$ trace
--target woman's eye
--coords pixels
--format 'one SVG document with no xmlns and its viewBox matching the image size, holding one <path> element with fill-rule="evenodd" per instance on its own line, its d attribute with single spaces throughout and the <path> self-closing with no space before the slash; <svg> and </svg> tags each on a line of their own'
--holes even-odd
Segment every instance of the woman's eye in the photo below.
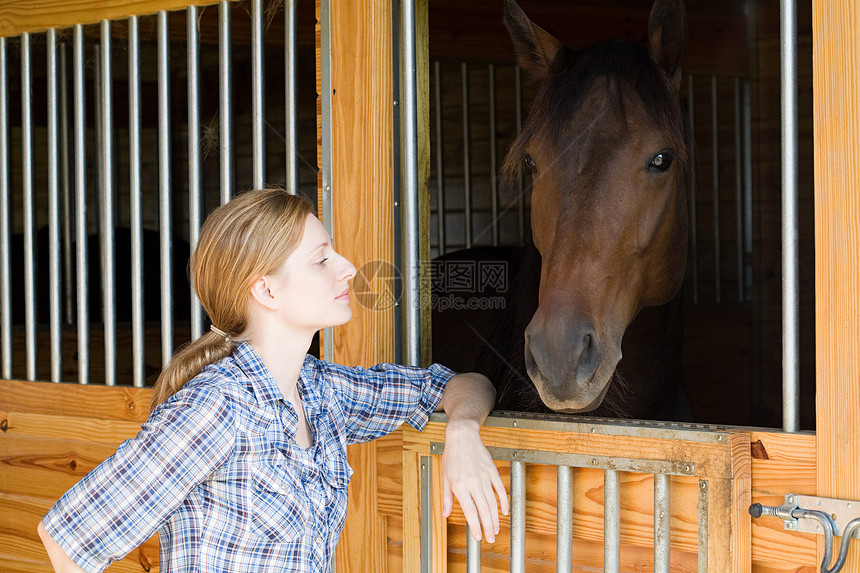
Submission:
<svg viewBox="0 0 860 573">
<path fill-rule="evenodd" d="M 326 262 L 326 261 L 330 258 L 326 257 L 318 261 L 317 264 L 321 266 L 324 266 Z"/>
<path fill-rule="evenodd" d="M 531 157 L 530 155 L 526 154 L 524 158 L 524 163 L 529 170 L 534 174 L 538 173 L 537 172 L 537 167 L 534 161 Z"/>
<path fill-rule="evenodd" d="M 651 172 L 664 172 L 668 170 L 676 156 L 672 150 L 663 150 L 654 156 L 649 163 L 647 167 Z"/>
</svg>

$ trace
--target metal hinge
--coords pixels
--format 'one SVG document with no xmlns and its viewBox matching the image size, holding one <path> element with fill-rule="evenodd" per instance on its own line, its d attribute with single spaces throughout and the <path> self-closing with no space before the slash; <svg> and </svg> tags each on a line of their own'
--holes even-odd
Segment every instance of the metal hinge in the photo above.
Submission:
<svg viewBox="0 0 860 573">
<path fill-rule="evenodd" d="M 750 505 L 749 512 L 752 517 L 772 516 L 784 519 L 784 528 L 787 530 L 825 535 L 825 550 L 820 569 L 821 573 L 838 573 L 844 566 L 851 538 L 860 536 L 860 502 L 794 494 L 790 493 L 785 495 L 785 503 L 779 506 L 765 506 L 758 503 Z M 834 536 L 843 536 L 842 542 L 836 561 L 832 568 L 828 568 L 832 558 Z"/>
</svg>

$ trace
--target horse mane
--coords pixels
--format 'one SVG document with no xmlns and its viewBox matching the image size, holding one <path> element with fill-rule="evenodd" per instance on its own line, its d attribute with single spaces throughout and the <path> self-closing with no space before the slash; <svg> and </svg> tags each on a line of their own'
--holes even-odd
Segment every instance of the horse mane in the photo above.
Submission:
<svg viewBox="0 0 860 573">
<path fill-rule="evenodd" d="M 560 49 L 552 65 L 550 73 L 537 93 L 521 134 L 511 145 L 500 173 L 502 189 L 511 190 L 516 185 L 527 146 L 534 140 L 538 140 L 552 152 L 558 153 L 571 117 L 576 113 L 598 80 L 605 77 L 606 95 L 615 113 L 622 117 L 626 117 L 625 92 L 633 90 L 651 120 L 668 131 L 676 152 L 676 158 L 683 174 L 687 171 L 687 130 L 679 110 L 678 99 L 673 92 L 668 75 L 651 59 L 646 48 L 628 41 L 612 40 L 596 44 L 584 50 Z"/>
</svg>

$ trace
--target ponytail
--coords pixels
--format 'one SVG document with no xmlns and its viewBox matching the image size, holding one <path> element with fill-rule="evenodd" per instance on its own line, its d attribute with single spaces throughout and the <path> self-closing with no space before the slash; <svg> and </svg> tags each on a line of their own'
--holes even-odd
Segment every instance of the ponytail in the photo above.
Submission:
<svg viewBox="0 0 860 573">
<path fill-rule="evenodd" d="M 196 340 L 186 343 L 178 349 L 160 374 L 156 382 L 151 402 L 151 408 L 153 409 L 178 391 L 189 381 L 199 374 L 205 366 L 216 362 L 232 354 L 235 345 L 233 341 L 212 332 L 207 332 Z"/>
</svg>

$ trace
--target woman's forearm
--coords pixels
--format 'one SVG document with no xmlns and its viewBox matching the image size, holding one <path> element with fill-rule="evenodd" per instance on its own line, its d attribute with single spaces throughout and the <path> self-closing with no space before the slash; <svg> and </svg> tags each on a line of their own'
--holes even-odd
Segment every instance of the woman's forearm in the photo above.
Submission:
<svg viewBox="0 0 860 573">
<path fill-rule="evenodd" d="M 55 572 L 60 573 L 87 573 L 72 561 L 59 545 L 50 535 L 45 528 L 41 520 L 38 525 L 37 530 L 45 548 Z"/>
<path fill-rule="evenodd" d="M 488 378 L 483 375 L 475 373 L 464 373 L 452 377 L 446 387 L 440 405 L 440 409 L 445 411 L 450 422 L 467 422 L 472 421 L 480 426 L 492 409 L 495 403 L 495 390 Z"/>
</svg>

